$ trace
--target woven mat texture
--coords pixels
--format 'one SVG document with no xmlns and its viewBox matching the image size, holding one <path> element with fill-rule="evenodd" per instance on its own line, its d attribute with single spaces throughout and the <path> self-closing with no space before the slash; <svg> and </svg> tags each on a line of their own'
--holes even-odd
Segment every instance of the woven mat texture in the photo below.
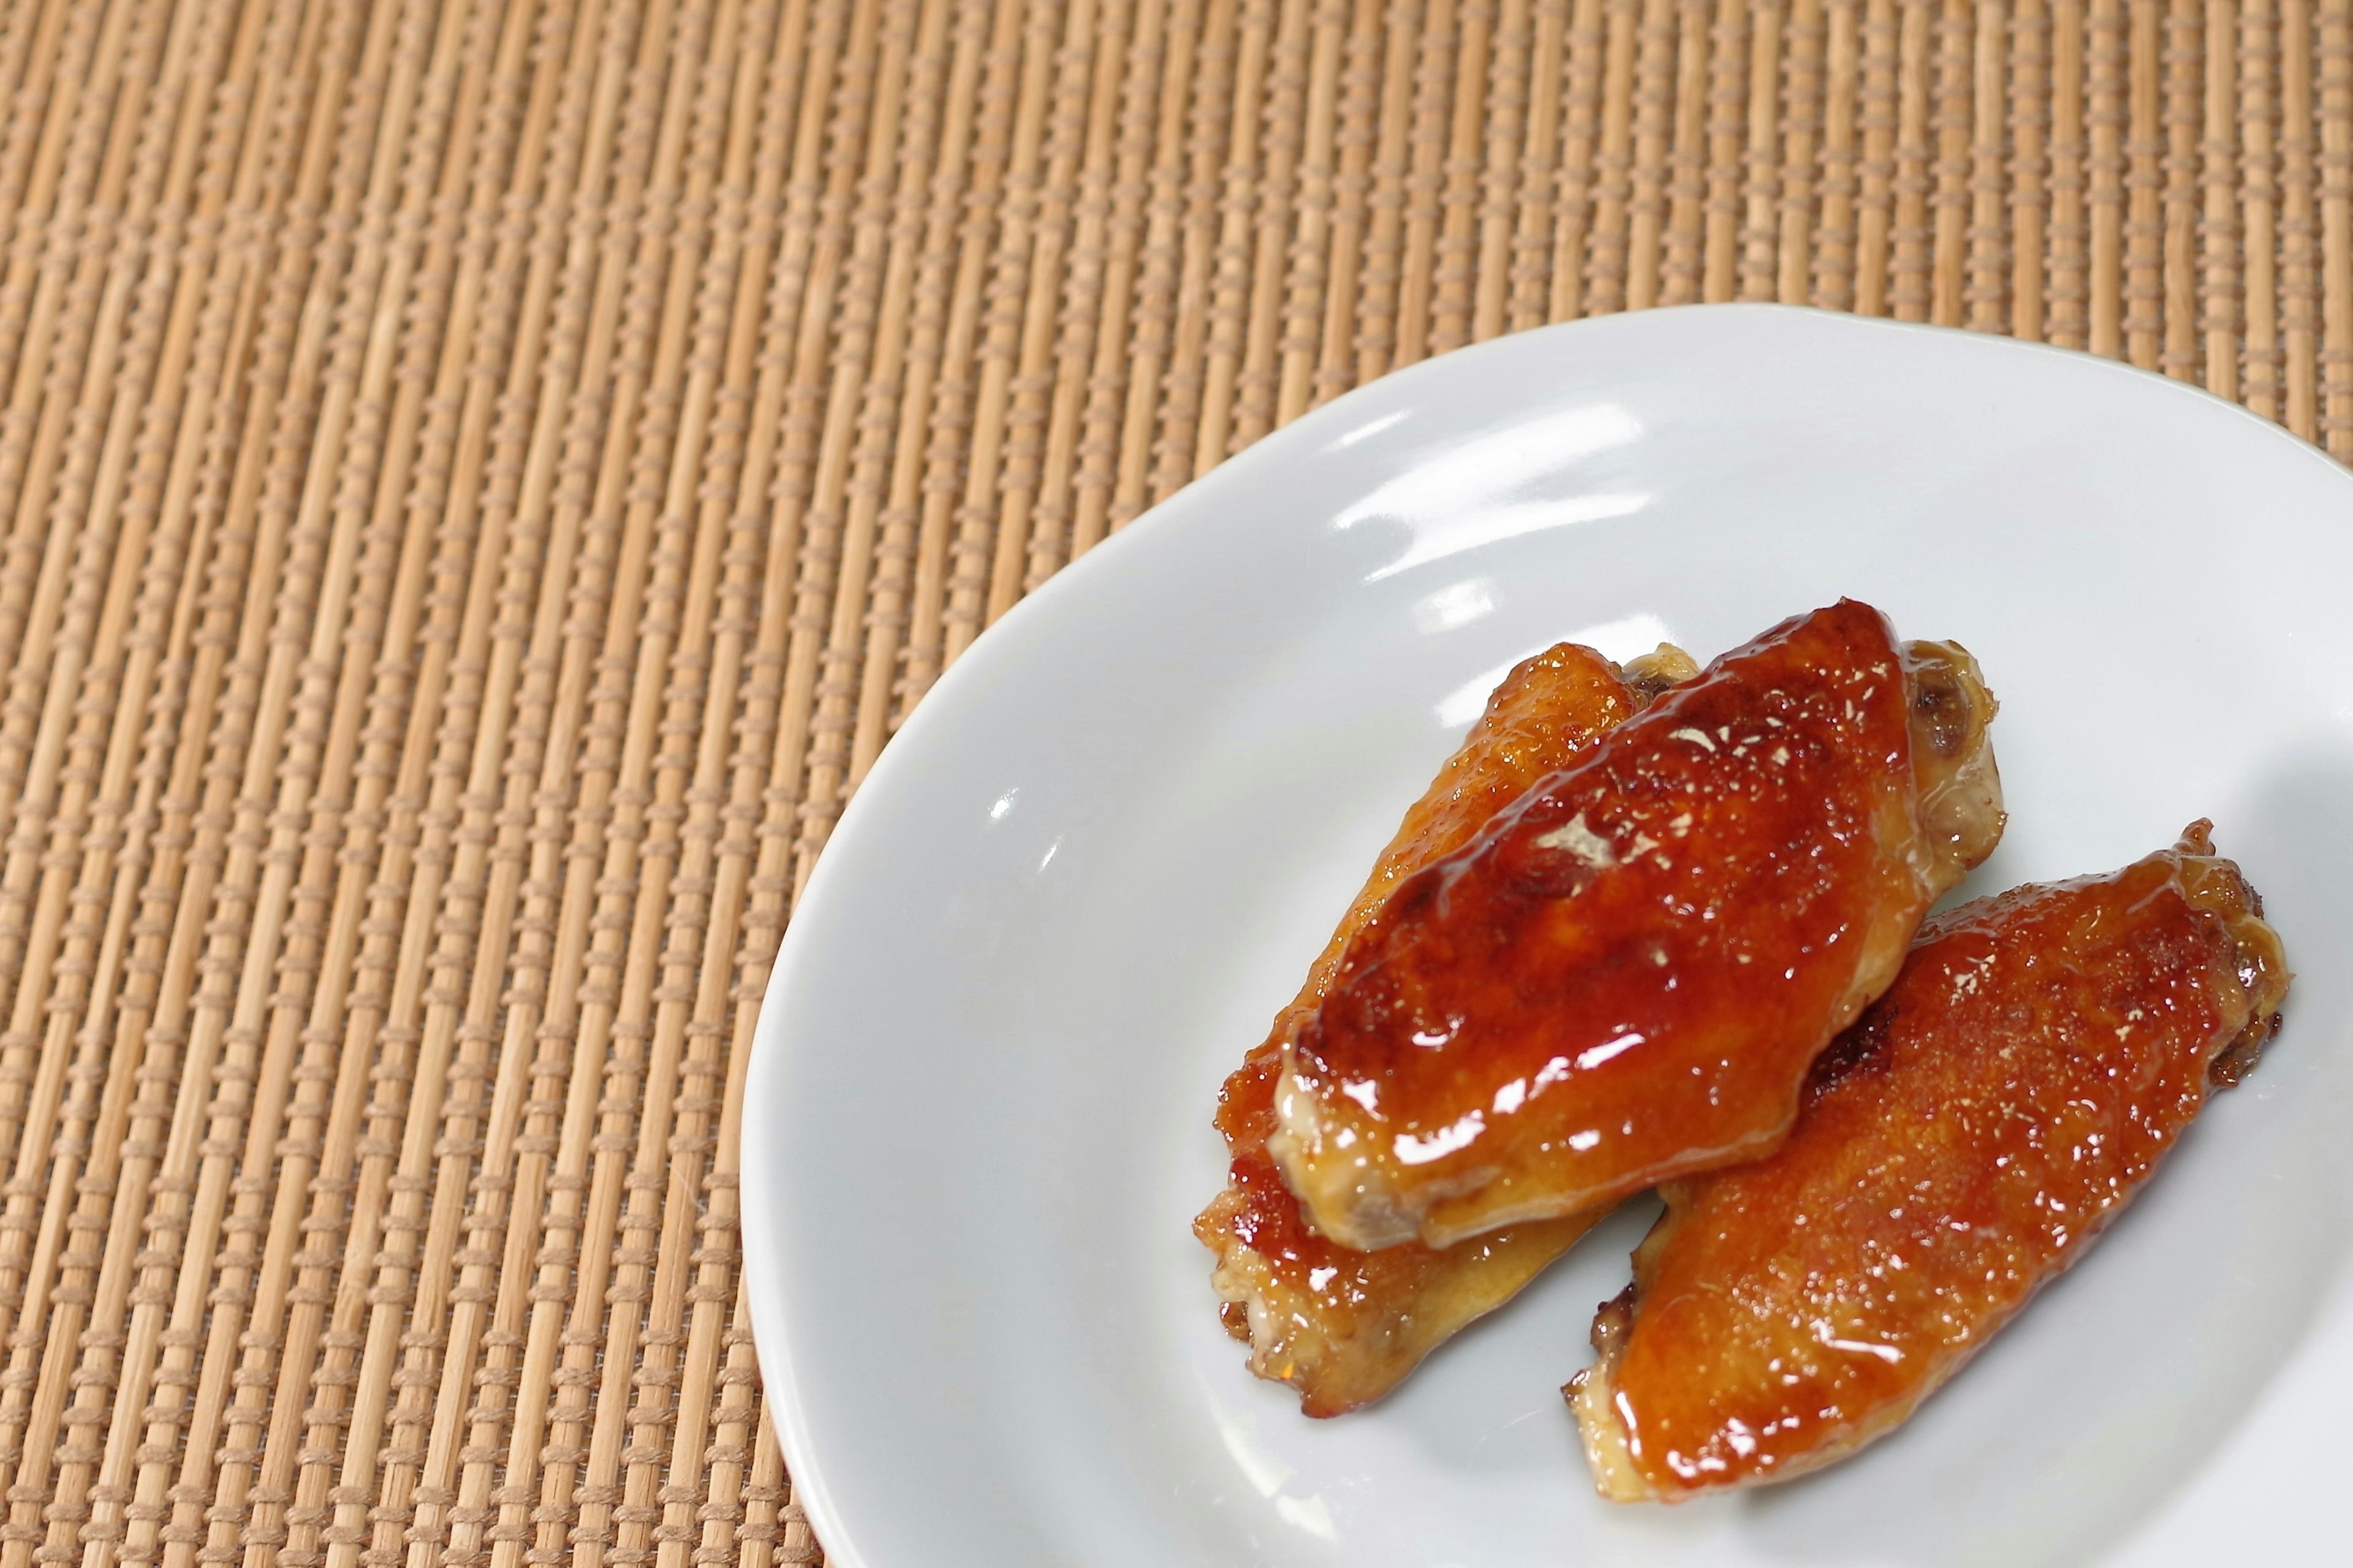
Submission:
<svg viewBox="0 0 2353 1568">
<path fill-rule="evenodd" d="M 763 1408 L 738 1265 L 735 1115 L 757 1000 L 789 908 L 846 795 L 937 672 L 1025 590 L 1199 471 L 1316 403 L 1406 362 L 1537 322 L 1665 302 L 1775 298 L 2050 339 L 2193 379 L 2353 456 L 2353 0 L 0 0 L 0 1564 L 817 1562 Z"/>
</svg>

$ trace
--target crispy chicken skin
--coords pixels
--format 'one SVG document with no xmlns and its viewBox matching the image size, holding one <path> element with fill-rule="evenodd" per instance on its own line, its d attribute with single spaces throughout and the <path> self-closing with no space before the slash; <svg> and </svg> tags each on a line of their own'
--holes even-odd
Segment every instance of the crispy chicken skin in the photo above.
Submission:
<svg viewBox="0 0 2353 1568">
<path fill-rule="evenodd" d="M 1592 1210 L 1657 1182 L 1765 1154 L 1787 1134 L 1811 1061 L 1894 979 L 1922 914 L 1998 841 L 2002 820 L 1987 731 L 1994 706 L 1967 653 L 1948 644 L 1898 645 L 1885 618 L 1870 605 L 1848 600 L 1777 626 L 1615 730 L 1588 757 L 1536 785 L 1455 853 L 1400 881 L 1375 918 L 1349 937 L 1322 1002 L 1300 1010 L 1287 1037 L 1270 1151 L 1318 1230 L 1352 1247 L 1446 1247 L 1493 1229 Z"/>
<path fill-rule="evenodd" d="M 1293 1384 L 1308 1415 L 1335 1415 L 1382 1396 L 1436 1345 L 1507 1299 L 1583 1235 L 1599 1213 L 1529 1223 L 1440 1253 L 1414 1244 L 1371 1254 L 1346 1250 L 1313 1231 L 1266 1152 L 1282 1042 L 1298 1013 L 1321 1000 L 1347 940 L 1371 922 L 1396 883 L 1465 843 L 1490 817 L 1536 781 L 1567 765 L 1674 681 L 1697 673 L 1689 657 L 1670 647 L 1619 669 L 1588 647 L 1563 643 L 1518 665 L 1492 694 L 1484 714 L 1408 816 L 1293 1004 L 1223 1087 L 1216 1121 L 1231 1152 L 1229 1184 L 1194 1222 L 1196 1236 L 1218 1256 L 1214 1278 L 1228 1330 L 1251 1344 L 1250 1367 L 1261 1376 Z"/>
<path fill-rule="evenodd" d="M 2235 864 L 2216 858 L 2202 821 L 2177 846 L 2106 877 L 2029 887 L 1957 909 L 1928 923 L 1894 987 L 1818 1063 L 1796 1131 L 1770 1159 L 1667 1186 L 1667 1211 L 1636 1253 L 1634 1285 L 1596 1320 L 1597 1363 L 1567 1388 L 1602 1495 L 1614 1500 L 1677 1500 L 1704 1491 L 1783 1479 L 1836 1460 L 1894 1428 L 2084 1249 L 2140 1188 L 2215 1089 L 2235 1082 L 2275 1029 L 2289 978 L 2279 941 Z"/>
</svg>

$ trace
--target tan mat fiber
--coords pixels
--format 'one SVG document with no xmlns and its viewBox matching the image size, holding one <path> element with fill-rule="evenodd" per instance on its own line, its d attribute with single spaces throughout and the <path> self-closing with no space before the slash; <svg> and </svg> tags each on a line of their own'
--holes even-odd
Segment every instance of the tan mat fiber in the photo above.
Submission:
<svg viewBox="0 0 2353 1568">
<path fill-rule="evenodd" d="M 0 1563 L 471 1564 L 817 1561 L 763 1412 L 738 1266 L 733 1116 L 757 998 L 792 900 L 847 793 L 938 670 L 1026 589 L 1200 470 L 1314 404 L 1404 362 L 1541 321 L 1661 302 L 1797 300 L 2075 343 L 2204 384 L 2353 457 L 2353 0 L 0 0 Z"/>
</svg>

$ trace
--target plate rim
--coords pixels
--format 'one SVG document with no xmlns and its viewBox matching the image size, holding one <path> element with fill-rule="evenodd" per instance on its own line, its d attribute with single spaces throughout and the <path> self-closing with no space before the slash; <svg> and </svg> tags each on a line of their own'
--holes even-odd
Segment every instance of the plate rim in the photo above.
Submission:
<svg viewBox="0 0 2353 1568">
<path fill-rule="evenodd" d="M 772 1254 L 773 1219 L 782 1210 L 783 1141 L 743 1137 L 757 1109 L 778 1103 L 787 1052 L 778 999 L 850 856 L 832 853 L 836 845 L 865 837 L 877 782 L 913 765 L 946 709 L 965 701 L 965 689 L 987 681 L 1014 639 L 1075 595 L 1092 594 L 1096 577 L 1177 526 L 1204 488 L 1247 481 L 1254 468 L 1346 420 L 1363 405 L 1433 376 L 1459 374 L 1464 365 L 1531 339 L 1666 330 L 1694 318 L 1800 321 L 1808 330 L 1897 340 L 1966 340 L 2003 361 L 2045 360 L 2105 372 L 2145 391 L 2172 394 L 2253 426 L 2342 480 L 2353 501 L 2353 468 L 2276 422 L 2196 384 L 2083 350 L 1967 329 L 1778 302 L 1728 301 L 1647 308 L 1546 324 L 1476 342 L 1392 370 L 1304 413 L 1193 479 L 1067 564 L 988 626 L 925 692 L 846 804 L 787 918 L 764 985 L 746 1063 L 738 1120 L 738 1229 L 755 1361 L 794 1500 L 835 1568 L 878 1568 L 835 1503 L 828 1468 L 808 1420 L 791 1347 L 794 1337 L 783 1299 L 784 1261 Z"/>
</svg>

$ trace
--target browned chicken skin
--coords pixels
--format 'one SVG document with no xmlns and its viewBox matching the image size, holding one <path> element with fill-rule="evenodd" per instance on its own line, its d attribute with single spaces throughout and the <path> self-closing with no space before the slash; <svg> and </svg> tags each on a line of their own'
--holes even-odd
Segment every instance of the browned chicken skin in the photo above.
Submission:
<svg viewBox="0 0 2353 1568">
<path fill-rule="evenodd" d="M 1636 1254 L 1635 1283 L 1596 1321 L 1597 1363 L 1567 1389 L 1602 1495 L 1619 1500 L 1676 1500 L 1703 1491 L 1782 1479 L 1841 1458 L 1898 1425 L 2083 1249 L 2144 1184 L 2217 1086 L 2234 1083 L 2274 1030 L 2289 979 L 2279 941 L 2234 864 L 2216 858 L 2203 821 L 2177 847 L 2108 876 L 2018 890 L 1957 909 L 1928 923 L 1895 985 L 1818 1064 L 1797 1129 L 1771 1158 L 1666 1187 L 1667 1212 Z"/>
<path fill-rule="evenodd" d="M 1892 981 L 1922 914 L 1998 841 L 2002 816 L 1986 730 L 1994 708 L 1967 653 L 1947 644 L 1898 645 L 1883 616 L 1845 600 L 1774 628 L 1614 731 L 1587 759 L 1535 787 L 1456 853 L 1401 881 L 1374 919 L 1348 938 L 1326 995 L 1292 1020 L 1269 1149 L 1319 1231 L 1353 1247 L 1445 1247 L 1500 1227 L 1587 1212 L 1660 1181 L 1766 1153 L 1786 1134 L 1814 1056 Z"/>
<path fill-rule="evenodd" d="M 1588 1230 L 1600 1211 L 1512 1227 L 1441 1252 L 1413 1244 L 1370 1254 L 1345 1249 L 1312 1230 L 1264 1149 L 1274 1128 L 1273 1094 L 1283 1040 L 1298 1013 L 1321 1000 L 1347 940 L 1371 923 L 1397 882 L 1456 848 L 1532 784 L 1567 765 L 1674 681 L 1697 672 L 1688 656 L 1670 647 L 1619 669 L 1588 647 L 1564 643 L 1517 666 L 1493 693 L 1484 714 L 1408 816 L 1290 1008 L 1224 1085 L 1216 1121 L 1231 1153 L 1229 1184 L 1195 1221 L 1196 1235 L 1218 1256 L 1215 1282 L 1229 1331 L 1252 1345 L 1251 1366 L 1260 1375 L 1293 1384 L 1308 1415 L 1335 1415 L 1382 1396 L 1436 1345 L 1509 1298 Z"/>
</svg>

